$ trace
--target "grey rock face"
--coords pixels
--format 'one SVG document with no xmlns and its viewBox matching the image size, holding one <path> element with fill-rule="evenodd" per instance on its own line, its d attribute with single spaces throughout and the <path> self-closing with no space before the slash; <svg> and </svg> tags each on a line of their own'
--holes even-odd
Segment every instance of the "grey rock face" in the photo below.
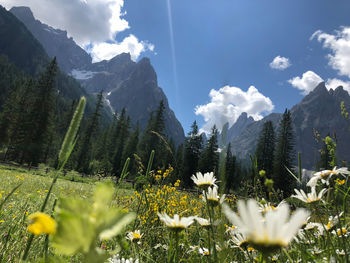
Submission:
<svg viewBox="0 0 350 263">
<path fill-rule="evenodd" d="M 131 118 L 131 120 L 138 121 L 142 130 L 146 127 L 151 112 L 155 111 L 159 105 L 160 101 L 163 100 L 165 108 L 165 134 L 167 134 L 169 138 L 173 138 L 174 142 L 178 145 L 184 141 L 184 132 L 182 126 L 176 118 L 174 112 L 169 107 L 167 98 L 162 90 L 158 85 L 157 80 L 157 76 L 148 58 L 144 58 L 134 65 L 131 75 L 125 80 L 120 82 L 119 85 L 110 91 L 107 98 L 110 102 L 112 107 L 119 113 L 124 107 L 127 113 Z"/>
<path fill-rule="evenodd" d="M 35 19 L 29 7 L 14 7 L 9 11 L 12 13 L 20 20 L 24 23 L 29 30 L 34 36 L 43 46 L 50 57 L 56 57 L 61 70 L 69 74 L 74 68 L 82 68 L 86 65 L 91 64 L 91 58 L 89 54 L 88 54 L 74 42 L 72 38 L 68 38 L 66 31 L 55 29 Z"/>
<path fill-rule="evenodd" d="M 261 120 L 252 122 L 245 127 L 240 134 L 232 139 L 231 144 L 233 154 L 237 156 L 241 159 L 248 160 L 249 158 L 249 154 L 254 154 L 257 144 L 259 136 L 265 122 L 271 120 L 276 130 L 276 128 L 283 114 L 277 113 L 272 113 L 267 116 Z"/>
<path fill-rule="evenodd" d="M 239 117 L 235 123 L 229 128 L 227 135 L 227 141 L 229 142 L 233 140 L 236 137 L 241 134 L 242 131 L 250 124 L 254 122 L 254 119 L 251 117 L 248 118 L 247 113 L 243 112 Z"/>
<path fill-rule="evenodd" d="M 92 63 L 91 56 L 76 44 L 73 39 L 67 37 L 67 32 L 46 25 L 35 19 L 31 11 L 28 7 L 14 7 L 10 11 L 22 21 L 43 46 L 51 57 L 56 56 L 59 65 L 62 70 L 71 75 L 78 80 L 88 93 L 97 93 L 103 90 L 106 99 L 113 111 L 120 112 L 124 107 L 134 123 L 139 122 L 141 130 L 146 127 L 151 112 L 156 110 L 161 100 L 164 100 L 165 110 L 165 118 L 166 134 L 169 139 L 172 138 L 177 145 L 184 141 L 184 132 L 180 123 L 176 118 L 174 113 L 169 107 L 167 98 L 162 89 L 158 87 L 157 76 L 148 58 L 144 58 L 137 63 L 131 60 L 130 54 L 123 53 L 109 60 L 105 60 L 97 63 Z"/>
</svg>

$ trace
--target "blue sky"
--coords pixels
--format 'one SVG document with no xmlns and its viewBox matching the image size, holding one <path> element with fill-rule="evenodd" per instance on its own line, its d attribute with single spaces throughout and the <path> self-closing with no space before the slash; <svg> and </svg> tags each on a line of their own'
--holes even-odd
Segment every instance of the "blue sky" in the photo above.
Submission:
<svg viewBox="0 0 350 263">
<path fill-rule="evenodd" d="M 171 107 L 187 132 L 195 119 L 203 130 L 208 131 L 213 124 L 220 126 L 228 120 L 232 125 L 242 111 L 246 111 L 257 120 L 271 112 L 282 112 L 296 104 L 322 80 L 326 81 L 329 88 L 333 88 L 340 84 L 350 91 L 350 1 L 344 0 L 193 0 L 55 0 L 48 2 L 44 0 L 0 0 L 8 8 L 14 5 L 29 5 L 36 17 L 45 23 L 65 30 L 83 47 L 88 47 L 95 61 L 129 50 L 134 60 L 138 60 L 145 56 L 149 57 L 157 73 L 159 84 L 167 95 Z M 271 68 L 270 63 L 279 55 L 285 63 L 283 68 Z M 108 22 L 113 15 L 113 25 Z"/>
<path fill-rule="evenodd" d="M 159 83 L 167 95 L 171 106 L 187 132 L 194 119 L 203 126 L 203 118 L 194 114 L 194 106 L 205 104 L 211 100 L 208 96 L 211 89 L 218 89 L 226 85 L 239 87 L 245 91 L 253 84 L 261 93 L 270 98 L 275 107 L 273 112 L 281 112 L 286 108 L 290 108 L 301 100 L 303 95 L 287 81 L 311 69 L 324 79 L 338 77 L 337 72 L 328 65 L 327 55 L 330 51 L 323 48 L 321 43 L 316 40 L 309 40 L 313 33 L 319 29 L 330 34 L 344 26 L 349 26 L 350 22 L 349 14 L 350 6 L 350 1 L 296 0 L 291 1 L 271 0 L 264 0 L 236 1 L 232 0 L 214 1 L 210 0 L 192 1 L 181 0 L 171 1 L 171 7 L 176 56 L 177 76 L 178 87 L 175 87 L 166 1 L 150 0 L 146 1 L 125 1 L 126 18 L 129 22 L 134 33 L 142 39 L 146 39 L 154 44 L 157 55 L 148 53 L 158 75 Z M 289 58 L 292 66 L 282 71 L 270 69 L 269 63 L 278 55 Z"/>
</svg>

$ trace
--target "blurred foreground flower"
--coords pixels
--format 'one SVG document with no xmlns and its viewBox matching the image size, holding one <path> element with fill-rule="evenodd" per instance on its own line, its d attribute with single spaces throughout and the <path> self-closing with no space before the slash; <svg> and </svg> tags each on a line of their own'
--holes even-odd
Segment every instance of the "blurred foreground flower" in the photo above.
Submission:
<svg viewBox="0 0 350 263">
<path fill-rule="evenodd" d="M 325 184 L 329 185 L 329 177 L 330 179 L 332 175 L 345 174 L 349 175 L 350 173 L 347 167 L 342 167 L 338 169 L 335 167 L 331 170 L 325 170 L 318 172 L 316 172 L 312 178 L 311 178 L 307 184 L 307 186 L 314 187 L 317 185 L 318 180 L 321 180 L 322 182 L 323 183 L 327 183 Z"/>
<path fill-rule="evenodd" d="M 264 252 L 269 252 L 282 247 L 286 247 L 296 234 L 299 229 L 304 223 L 309 215 L 309 212 L 303 209 L 297 209 L 288 221 L 290 213 L 288 204 L 281 204 L 278 209 L 268 211 L 263 215 L 259 212 L 259 208 L 255 200 L 251 199 L 246 204 L 243 200 L 238 201 L 238 211 L 240 216 L 236 215 L 227 205 L 223 205 L 223 210 L 226 216 L 231 223 L 237 225 L 239 231 L 247 237 L 248 242 L 252 244 L 256 248 Z"/>
<path fill-rule="evenodd" d="M 214 172 L 206 173 L 203 176 L 201 172 L 197 172 L 195 177 L 195 175 L 194 174 L 191 178 L 195 184 L 199 187 L 203 189 L 207 189 L 210 186 L 216 186 L 215 181 L 216 183 L 216 179 L 213 173 Z"/>
<path fill-rule="evenodd" d="M 322 197 L 327 190 L 326 188 L 322 189 L 317 195 L 316 188 L 314 187 L 311 188 L 311 193 L 307 193 L 307 195 L 301 188 L 300 192 L 298 189 L 294 189 L 294 190 L 296 193 L 296 195 L 295 195 L 290 196 L 298 199 L 306 203 L 312 203 L 320 201 Z"/>
<path fill-rule="evenodd" d="M 189 226 L 193 223 L 195 218 L 194 216 L 188 217 L 184 217 L 180 218 L 178 214 L 176 214 L 175 213 L 174 218 L 169 217 L 165 212 L 161 213 L 158 213 L 159 219 L 164 222 L 167 227 L 172 231 L 179 232 L 177 231 L 181 231 Z"/>
<path fill-rule="evenodd" d="M 48 215 L 44 213 L 40 212 L 36 212 L 38 213 L 31 214 L 28 219 L 30 224 L 28 225 L 27 230 L 31 233 L 35 235 L 46 234 L 54 234 L 56 231 L 56 224 L 55 220 Z"/>
<path fill-rule="evenodd" d="M 107 252 L 95 246 L 99 241 L 110 239 L 122 233 L 125 226 L 135 219 L 135 214 L 131 213 L 127 213 L 122 210 L 111 206 L 114 196 L 114 187 L 110 184 L 97 184 L 94 193 L 92 203 L 88 200 L 82 199 L 76 199 L 60 198 L 58 205 L 56 208 L 57 230 L 52 239 L 52 245 L 58 253 L 65 255 L 72 255 L 78 253 L 83 254 L 83 262 L 88 262 L 92 263 L 105 262 L 109 256 Z"/>
</svg>

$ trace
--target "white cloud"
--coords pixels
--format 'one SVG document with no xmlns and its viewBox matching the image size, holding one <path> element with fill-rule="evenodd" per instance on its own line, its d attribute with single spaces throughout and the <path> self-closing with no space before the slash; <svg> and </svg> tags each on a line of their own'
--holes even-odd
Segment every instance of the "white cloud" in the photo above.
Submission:
<svg viewBox="0 0 350 263">
<path fill-rule="evenodd" d="M 300 79 L 300 77 L 296 77 L 287 81 L 294 87 L 300 90 L 301 90 L 303 95 L 306 95 L 316 87 L 319 83 L 323 81 L 323 79 L 318 75 L 312 71 L 308 71 L 304 73 Z"/>
<path fill-rule="evenodd" d="M 113 44 L 114 52 L 104 52 L 107 56 L 103 57 L 101 52 L 99 52 L 99 60 L 111 58 L 107 57 L 112 53 L 116 55 L 121 53 L 116 52 L 118 50 L 125 52 L 130 52 L 134 60 L 144 51 L 152 50 L 146 41 L 139 41 L 136 37 L 132 38 L 130 35 L 119 43 L 115 39 L 117 34 L 126 30 L 130 29 L 130 25 L 124 18 L 125 12 L 123 12 L 124 0 L 35 0 L 31 1 L 25 0 L 0 0 L 0 4 L 9 9 L 14 6 L 26 6 L 30 7 L 36 19 L 53 27 L 58 29 L 67 30 L 68 35 L 74 39 L 82 48 L 89 46 L 91 50 L 95 49 L 100 50 L 99 46 L 105 43 Z M 97 62 L 97 55 L 93 53 L 92 55 Z M 137 50 L 143 50 L 138 53 Z M 110 46 L 107 50 L 111 50 Z"/>
<path fill-rule="evenodd" d="M 303 74 L 301 78 L 300 77 L 296 77 L 287 81 L 294 87 L 300 90 L 301 90 L 303 95 L 306 95 L 314 89 L 320 82 L 324 81 L 321 77 L 312 71 L 308 71 Z M 350 95 L 350 82 L 341 80 L 336 78 L 332 78 L 334 79 L 327 79 L 326 84 L 327 90 L 331 89 L 335 90 L 338 86 L 343 86 L 344 90 L 348 91 Z"/>
<path fill-rule="evenodd" d="M 208 104 L 195 106 L 195 115 L 202 115 L 206 123 L 202 126 L 201 131 L 209 133 L 212 126 L 215 124 L 220 130 L 226 122 L 229 122 L 229 126 L 233 125 L 241 114 L 241 113 L 246 112 L 250 116 L 257 120 L 263 118 L 262 113 L 267 113 L 273 110 L 274 106 L 270 98 L 266 97 L 257 90 L 254 86 L 250 86 L 246 92 L 237 87 L 226 86 L 218 90 L 212 89 L 209 94 L 211 100 Z"/>
<path fill-rule="evenodd" d="M 318 41 L 323 43 L 323 47 L 331 49 L 332 53 L 328 55 L 329 60 L 329 64 L 333 69 L 337 70 L 339 74 L 345 76 L 350 77 L 350 27 L 342 27 L 340 31 L 336 31 L 334 35 L 325 33 L 319 30 L 312 35 L 310 39 L 317 38 Z"/>
<path fill-rule="evenodd" d="M 283 70 L 284 70 L 292 65 L 291 64 L 289 58 L 278 56 L 277 57 L 276 56 L 270 64 L 269 64 L 272 69 Z"/>
<path fill-rule="evenodd" d="M 119 42 L 109 43 L 105 42 L 94 45 L 90 50 L 93 60 L 93 62 L 100 61 L 104 59 L 108 60 L 119 54 L 125 52 L 129 52 L 133 60 L 135 60 L 139 57 L 141 53 L 147 50 L 154 51 L 154 45 L 143 41 L 140 41 L 132 34 L 125 38 L 124 38 L 122 42 L 118 43 Z"/>
<path fill-rule="evenodd" d="M 332 79 L 328 79 L 326 83 L 327 88 L 335 90 L 337 87 L 342 86 L 343 86 L 344 90 L 348 91 L 349 95 L 350 93 L 350 82 L 341 80 L 339 79 L 334 78 Z"/>
</svg>

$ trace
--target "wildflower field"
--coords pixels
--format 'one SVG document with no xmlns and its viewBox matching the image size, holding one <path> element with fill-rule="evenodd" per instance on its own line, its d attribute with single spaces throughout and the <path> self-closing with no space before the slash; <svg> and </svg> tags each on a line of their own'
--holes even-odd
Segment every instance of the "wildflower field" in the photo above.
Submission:
<svg viewBox="0 0 350 263">
<path fill-rule="evenodd" d="M 172 167 L 153 170 L 154 151 L 151 152 L 146 171 L 139 168 L 138 177 L 149 183 L 140 184 L 134 188 L 123 181 L 128 175 L 129 157 L 126 161 L 119 177 L 102 178 L 98 177 L 82 178 L 76 171 L 65 175 L 62 171 L 75 145 L 75 139 L 86 101 L 82 98 L 74 115 L 58 156 L 58 169 L 50 172 L 46 169 L 29 170 L 12 166 L 0 166 L 1 187 L 0 192 L 0 262 L 84 262 L 88 263 L 111 262 L 269 262 L 349 262 L 349 227 L 350 221 L 348 209 L 350 188 L 349 177 L 350 173 L 346 167 L 324 170 L 314 173 L 306 182 L 294 175 L 295 194 L 288 195 L 274 188 L 274 183 L 263 170 L 258 171 L 256 164 L 252 179 L 252 185 L 241 185 L 240 195 L 223 193 L 222 183 L 213 172 L 202 173 L 198 172 L 190 178 L 194 187 L 191 191 L 182 189 L 182 182 L 174 176 Z"/>
<path fill-rule="evenodd" d="M 294 195 L 280 202 L 263 199 L 237 198 L 233 195 L 218 195 L 219 183 L 212 173 L 198 174 L 192 178 L 199 191 L 190 193 L 180 190 L 181 181 L 177 181 L 173 184 L 165 183 L 167 177 L 171 176 L 171 170 L 155 171 L 150 175 L 154 178 L 154 185 L 147 185 L 140 191 L 134 191 L 130 185 L 120 185 L 116 187 L 108 179 L 104 183 L 87 180 L 83 183 L 64 179 L 58 179 L 50 195 L 45 211 L 38 213 L 53 180 L 51 175 L 7 166 L 0 166 L 1 183 L 0 218 L 0 262 L 20 262 L 32 236 L 32 241 L 25 261 L 32 262 L 237 262 L 349 262 L 349 221 L 348 207 L 349 199 L 348 170 L 344 168 L 316 173 L 304 190 L 296 190 Z"/>
</svg>

